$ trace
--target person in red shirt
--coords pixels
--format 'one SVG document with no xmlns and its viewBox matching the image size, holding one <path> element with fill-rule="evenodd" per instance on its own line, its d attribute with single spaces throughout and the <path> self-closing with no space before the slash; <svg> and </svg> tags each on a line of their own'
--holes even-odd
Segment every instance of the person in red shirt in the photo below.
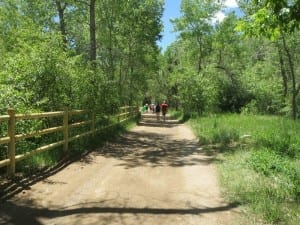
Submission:
<svg viewBox="0 0 300 225">
<path fill-rule="evenodd" d="M 163 101 L 162 106 L 161 104 L 161 108 L 164 122 L 166 119 L 166 115 L 168 107 L 167 103 L 165 102 L 167 101 Z"/>
</svg>

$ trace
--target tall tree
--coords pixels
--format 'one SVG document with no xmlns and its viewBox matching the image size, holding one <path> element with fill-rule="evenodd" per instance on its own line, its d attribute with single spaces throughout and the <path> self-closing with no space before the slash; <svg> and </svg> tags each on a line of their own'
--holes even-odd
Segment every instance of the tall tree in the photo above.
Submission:
<svg viewBox="0 0 300 225">
<path fill-rule="evenodd" d="M 181 0 L 181 11 L 182 15 L 179 19 L 175 19 L 172 21 L 175 26 L 175 31 L 180 31 L 182 38 L 188 38 L 193 39 L 198 49 L 196 53 L 197 57 L 197 69 L 198 73 L 203 69 L 204 59 L 211 50 L 211 36 L 213 28 L 212 20 L 216 13 L 220 8 L 222 6 L 214 1 L 208 0 L 198 1 L 200 0 Z"/>
<path fill-rule="evenodd" d="M 55 3 L 57 8 L 59 19 L 60 29 L 62 37 L 62 40 L 64 44 L 64 48 L 67 48 L 67 36 L 65 20 L 65 12 L 67 5 L 68 4 L 64 1 L 59 0 L 55 0 Z"/>
<path fill-rule="evenodd" d="M 255 0 L 250 3 L 255 7 L 254 13 L 245 20 L 241 22 L 238 28 L 240 31 L 244 31 L 246 34 L 254 36 L 263 36 L 268 38 L 274 41 L 276 40 L 280 40 L 282 44 L 283 50 L 287 57 L 287 62 L 289 69 L 288 71 L 290 75 L 291 79 L 291 89 L 292 114 L 292 118 L 296 120 L 298 112 L 297 100 L 300 90 L 300 86 L 297 82 L 297 76 L 295 68 L 295 64 L 291 48 L 288 45 L 286 38 L 287 35 L 293 34 L 295 30 L 299 25 L 300 19 L 297 13 L 300 13 L 299 1 L 290 1 L 286 0 L 282 1 L 273 1 L 267 0 L 259 1 Z M 280 58 L 281 61 L 284 58 Z"/>
</svg>

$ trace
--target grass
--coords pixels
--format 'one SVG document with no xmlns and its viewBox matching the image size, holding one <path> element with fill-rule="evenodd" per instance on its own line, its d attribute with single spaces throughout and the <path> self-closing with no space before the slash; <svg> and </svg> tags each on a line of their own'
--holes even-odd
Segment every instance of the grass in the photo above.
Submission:
<svg viewBox="0 0 300 225">
<path fill-rule="evenodd" d="M 264 224 L 297 225 L 300 220 L 300 138 L 300 123 L 284 118 L 269 116 L 258 116 L 229 114 L 227 115 L 214 115 L 203 117 L 193 118 L 188 122 L 198 137 L 200 142 L 208 152 L 223 152 L 219 155 L 218 166 L 220 174 L 220 180 L 224 187 L 224 195 L 231 201 L 237 201 L 241 203 L 243 207 L 243 222 L 240 224 L 254 224 L 252 225 Z"/>
</svg>

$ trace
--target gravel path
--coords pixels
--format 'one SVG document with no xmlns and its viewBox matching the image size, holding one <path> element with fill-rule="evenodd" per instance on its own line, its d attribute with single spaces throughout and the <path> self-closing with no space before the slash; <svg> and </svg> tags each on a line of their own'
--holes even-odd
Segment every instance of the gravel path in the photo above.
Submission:
<svg viewBox="0 0 300 225">
<path fill-rule="evenodd" d="M 142 123 L 131 130 L 113 143 L 109 143 L 52 175 L 32 185 L 6 202 L 0 205 L 0 224 L 13 225 L 127 225 L 232 225 L 239 214 L 237 205 L 226 202 L 221 198 L 216 172 L 212 163 L 214 159 L 204 154 L 191 130 L 185 124 L 178 124 L 177 121 L 169 120 L 165 123 L 158 122 L 150 115 L 145 115 Z"/>
</svg>

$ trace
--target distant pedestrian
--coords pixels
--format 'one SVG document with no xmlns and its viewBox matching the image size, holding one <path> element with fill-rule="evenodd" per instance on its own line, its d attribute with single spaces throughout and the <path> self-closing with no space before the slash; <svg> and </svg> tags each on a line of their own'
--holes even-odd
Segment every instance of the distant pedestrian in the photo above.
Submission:
<svg viewBox="0 0 300 225">
<path fill-rule="evenodd" d="M 161 108 L 164 122 L 166 119 L 166 114 L 168 109 L 168 105 L 165 100 L 164 102 L 163 100 L 162 106 L 161 104 Z"/>
<path fill-rule="evenodd" d="M 143 113 L 147 111 L 147 105 L 146 104 L 142 107 L 142 111 Z"/>
<path fill-rule="evenodd" d="M 161 109 L 160 111 L 161 108 L 159 103 L 157 103 L 155 107 L 156 116 L 158 121 L 160 120 L 160 113 Z"/>
<path fill-rule="evenodd" d="M 156 104 L 152 103 L 151 105 L 152 113 L 155 113 L 156 109 Z"/>
<path fill-rule="evenodd" d="M 143 112 L 148 112 L 148 109 L 149 107 L 147 103 L 143 106 L 142 111 Z"/>
</svg>

